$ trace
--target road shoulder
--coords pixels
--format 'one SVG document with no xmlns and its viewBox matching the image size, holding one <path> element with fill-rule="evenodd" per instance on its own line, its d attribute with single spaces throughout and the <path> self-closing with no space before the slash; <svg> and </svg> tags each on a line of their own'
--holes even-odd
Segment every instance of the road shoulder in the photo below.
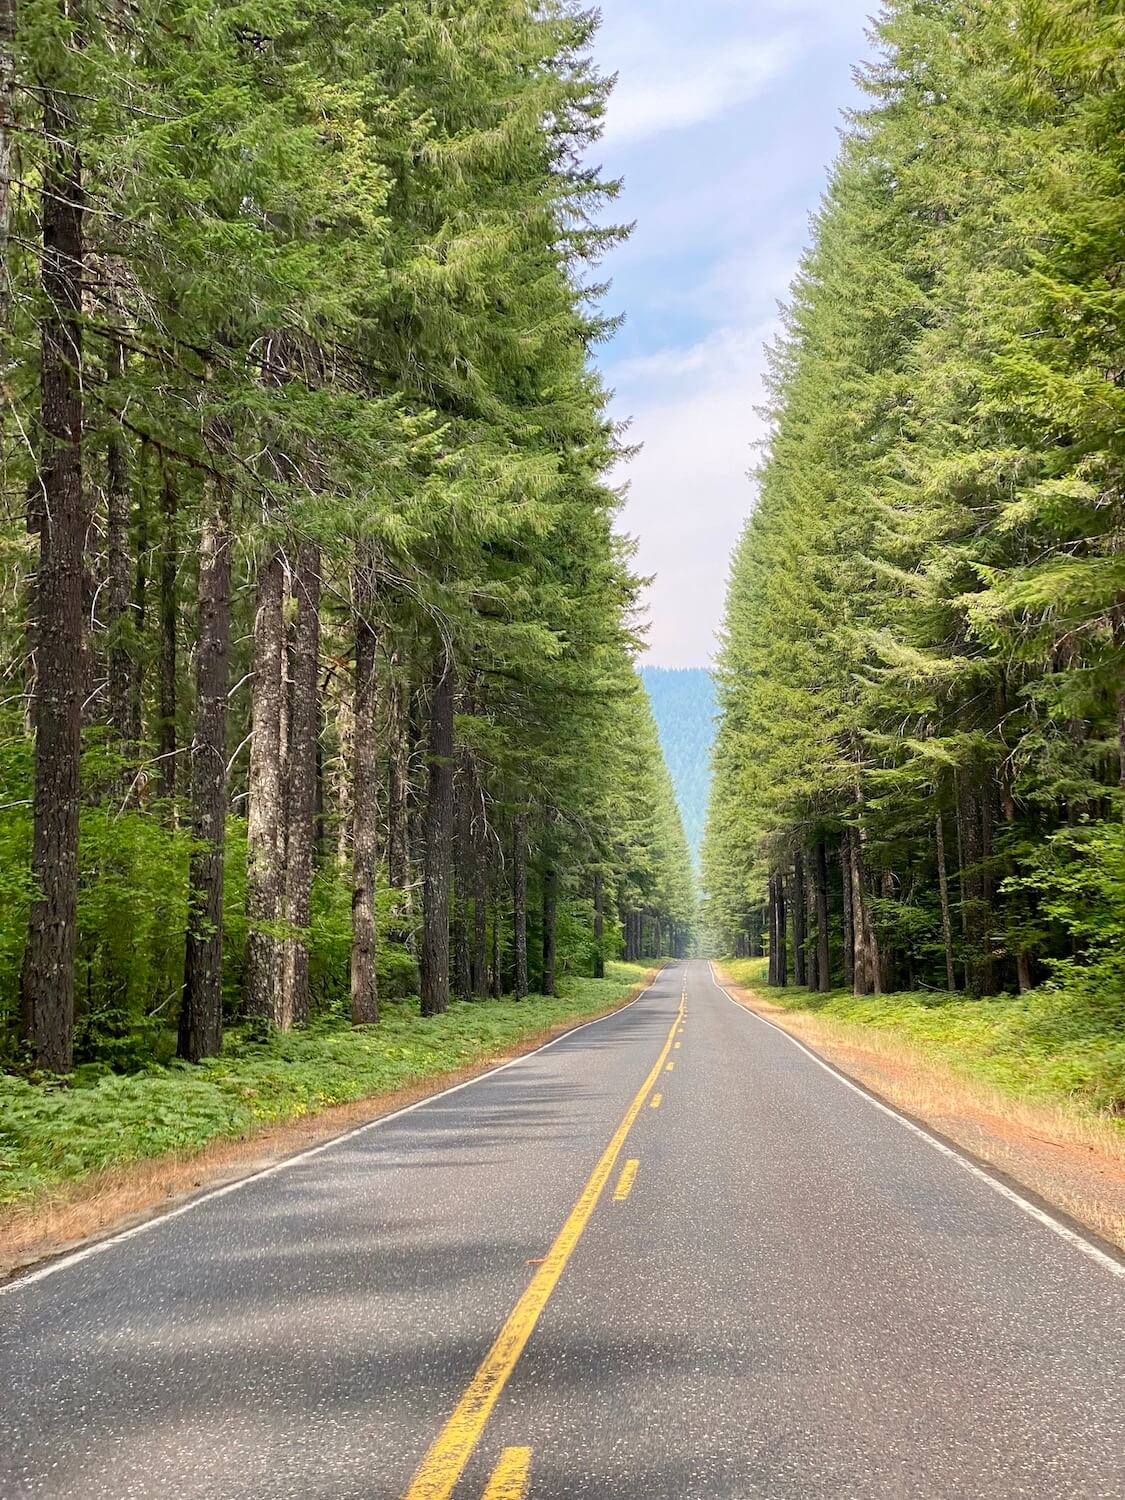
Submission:
<svg viewBox="0 0 1125 1500">
<path fill-rule="evenodd" d="M 1062 1108 L 1009 1096 L 961 1075 L 916 1047 L 864 1028 L 777 1006 L 750 988 L 737 984 L 715 963 L 716 975 L 731 999 L 801 1041 L 857 1083 L 1095 1233 L 1125 1252 L 1125 1145 L 1111 1129 Z"/>
</svg>

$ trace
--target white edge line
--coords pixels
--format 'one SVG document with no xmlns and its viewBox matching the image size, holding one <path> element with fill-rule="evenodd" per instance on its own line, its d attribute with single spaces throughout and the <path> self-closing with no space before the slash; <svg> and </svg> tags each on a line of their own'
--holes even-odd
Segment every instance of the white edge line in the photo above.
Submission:
<svg viewBox="0 0 1125 1500">
<path fill-rule="evenodd" d="M 786 1030 L 735 999 L 717 979 L 713 962 L 708 963 L 713 985 L 741 1012 L 776 1031 L 827 1072 L 870 1105 L 895 1120 L 934 1149 L 951 1160 L 1085 1255 L 1120 1278 L 1125 1277 L 1125 1265 L 1061 1221 L 1014 1190 L 960 1151 L 940 1139 L 899 1110 L 875 1097 Z"/>
<path fill-rule="evenodd" d="M 141 1223 L 54 1259 L 39 1268 L 15 1276 L 0 1284 L 0 1297 L 35 1283 L 102 1253 L 137 1236 L 158 1228 L 202 1206 L 310 1159 L 374 1129 L 488 1079 L 535 1056 L 587 1028 L 613 1019 L 642 1000 L 656 984 L 662 970 L 634 999 L 606 1014 L 578 1024 L 538 1047 L 463 1081 L 374 1119 L 225 1185 L 203 1192 L 177 1207 L 155 1215 Z"/>
</svg>

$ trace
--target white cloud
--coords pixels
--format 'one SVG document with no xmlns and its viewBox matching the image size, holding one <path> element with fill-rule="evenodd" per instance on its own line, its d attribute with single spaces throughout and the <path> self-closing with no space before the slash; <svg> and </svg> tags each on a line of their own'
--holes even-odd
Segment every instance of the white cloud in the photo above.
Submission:
<svg viewBox="0 0 1125 1500">
<path fill-rule="evenodd" d="M 645 43 L 622 65 L 621 76 L 608 110 L 605 139 L 609 146 L 631 145 L 667 131 L 680 129 L 709 121 L 757 96 L 790 65 L 797 49 L 794 38 L 785 36 L 762 41 L 741 41 L 725 46 L 711 46 L 686 51 Z"/>
<path fill-rule="evenodd" d="M 637 234 L 610 262 L 612 308 L 624 310 L 629 321 L 601 360 L 620 418 L 631 418 L 630 439 L 643 447 L 618 478 L 630 484 L 621 527 L 638 539 L 637 571 L 656 578 L 648 592 L 649 658 L 660 665 L 702 665 L 711 657 L 722 616 L 730 554 L 755 498 L 750 474 L 765 427 L 756 410 L 764 398 L 765 347 L 778 330 L 777 302 L 786 296 L 835 149 L 840 107 L 855 98 L 849 69 L 864 53 L 863 20 L 872 0 L 602 0 L 604 26 L 597 52 L 603 70 L 620 74 L 606 133 L 607 167 L 626 177 L 625 217 L 638 219 Z"/>
<path fill-rule="evenodd" d="M 647 593 L 649 655 L 655 663 L 672 666 L 698 665 L 709 659 L 721 618 L 728 559 L 754 497 L 749 477 L 765 427 L 755 410 L 763 401 L 764 348 L 777 331 L 777 322 L 721 329 L 688 350 L 672 349 L 618 365 L 609 373 L 620 381 L 620 409 L 633 415 L 630 438 L 643 446 L 624 471 L 630 491 L 621 526 L 638 539 L 637 569 L 655 578 Z"/>
</svg>

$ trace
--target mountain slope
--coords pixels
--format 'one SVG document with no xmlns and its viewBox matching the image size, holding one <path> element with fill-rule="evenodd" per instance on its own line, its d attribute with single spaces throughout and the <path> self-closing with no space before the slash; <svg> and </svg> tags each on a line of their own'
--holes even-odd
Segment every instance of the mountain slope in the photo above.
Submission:
<svg viewBox="0 0 1125 1500">
<path fill-rule="evenodd" d="M 672 777 L 693 859 L 698 864 L 708 802 L 710 779 L 710 753 L 714 732 L 715 701 L 711 675 L 706 668 L 668 668 L 645 666 L 641 672 L 651 701 L 665 759 Z"/>
</svg>

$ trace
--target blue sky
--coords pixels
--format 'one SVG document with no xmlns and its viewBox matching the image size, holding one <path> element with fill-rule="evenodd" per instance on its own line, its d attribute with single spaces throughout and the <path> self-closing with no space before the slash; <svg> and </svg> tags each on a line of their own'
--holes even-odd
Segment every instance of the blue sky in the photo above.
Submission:
<svg viewBox="0 0 1125 1500">
<path fill-rule="evenodd" d="M 624 472 L 631 488 L 622 526 L 639 541 L 638 569 L 657 576 L 648 596 L 650 661 L 667 666 L 706 665 L 720 624 L 729 556 L 754 496 L 747 474 L 763 427 L 753 408 L 760 403 L 764 345 L 776 331 L 778 301 L 785 296 L 837 147 L 841 111 L 857 100 L 850 69 L 871 51 L 864 32 L 876 0 L 601 0 L 603 23 L 596 50 L 603 71 L 620 75 L 599 156 L 608 174 L 627 179 L 619 218 L 638 221 L 632 240 L 610 257 L 608 310 L 625 313 L 625 326 L 600 355 L 618 418 L 632 418 L 631 439 L 645 446 Z"/>
</svg>

